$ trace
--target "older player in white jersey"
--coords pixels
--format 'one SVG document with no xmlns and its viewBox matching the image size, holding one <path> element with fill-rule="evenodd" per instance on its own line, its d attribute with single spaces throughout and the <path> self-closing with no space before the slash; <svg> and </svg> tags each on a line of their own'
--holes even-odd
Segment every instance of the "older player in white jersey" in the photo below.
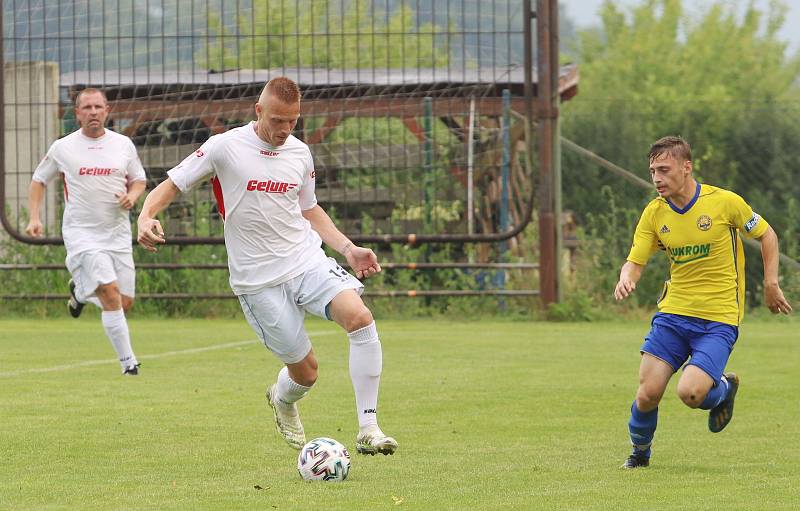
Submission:
<svg viewBox="0 0 800 511">
<path fill-rule="evenodd" d="M 277 382 L 267 389 L 267 400 L 273 411 L 278 430 L 292 447 L 300 449 L 306 441 L 296 404 L 310 389 L 317 379 L 317 362 L 303 322 L 306 311 L 334 321 L 345 329 L 350 341 L 349 369 L 355 392 L 359 429 L 356 444 L 358 452 L 365 454 L 394 454 L 398 442 L 383 433 L 377 423 L 377 401 L 382 362 L 381 346 L 372 314 L 359 297 L 364 285 L 324 254 L 320 244 L 324 242 L 344 256 L 360 279 L 381 271 L 374 251 L 356 246 L 338 230 L 316 200 L 313 158 L 307 145 L 291 135 L 300 114 L 300 92 L 296 83 L 285 77 L 278 77 L 266 84 L 255 107 L 257 121 L 213 137 L 169 172 L 167 179 L 148 195 L 138 220 L 138 242 L 153 252 L 165 239 L 161 224 L 154 218 L 181 193 L 211 177 L 224 223 L 231 287 L 239 299 L 246 318 L 262 341 L 285 365 L 278 373 Z"/>
<path fill-rule="evenodd" d="M 97 89 L 89 88 L 80 92 L 76 98 L 75 113 L 81 128 L 53 143 L 35 171 L 29 189 L 29 204 L 30 220 L 25 230 L 29 236 L 40 237 L 43 233 L 40 211 L 46 187 L 59 173 L 63 176 L 65 203 L 62 225 L 62 234 L 67 252 L 66 265 L 72 276 L 69 284 L 71 296 L 68 305 L 71 316 L 78 318 L 85 303 L 91 302 L 102 308 L 102 325 L 117 353 L 124 375 L 138 375 L 139 364 L 131 348 L 130 336 L 125 314 L 133 304 L 135 289 L 135 272 L 132 253 L 129 211 L 146 188 L 146 175 L 131 139 L 104 127 L 110 108 L 104 93 Z"/>
</svg>

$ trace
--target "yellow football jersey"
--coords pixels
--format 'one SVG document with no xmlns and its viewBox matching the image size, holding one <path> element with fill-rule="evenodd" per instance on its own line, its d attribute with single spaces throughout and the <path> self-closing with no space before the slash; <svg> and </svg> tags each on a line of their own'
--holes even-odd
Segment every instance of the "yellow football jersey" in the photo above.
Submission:
<svg viewBox="0 0 800 511">
<path fill-rule="evenodd" d="M 770 226 L 738 195 L 727 190 L 699 183 L 694 198 L 685 208 L 679 209 L 665 199 L 658 197 L 646 206 L 636 228 L 632 247 L 627 260 L 643 266 L 658 249 L 665 251 L 670 263 L 670 277 L 665 284 L 657 305 L 661 312 L 691 316 L 738 326 L 742 319 L 744 310 L 745 264 L 741 235 L 760 238 Z"/>
</svg>

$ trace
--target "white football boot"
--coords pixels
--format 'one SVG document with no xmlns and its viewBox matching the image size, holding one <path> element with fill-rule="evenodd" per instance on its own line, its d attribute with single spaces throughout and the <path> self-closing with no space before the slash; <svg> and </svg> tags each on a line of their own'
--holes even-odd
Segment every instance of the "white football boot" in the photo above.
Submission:
<svg viewBox="0 0 800 511">
<path fill-rule="evenodd" d="M 377 425 L 368 427 L 360 432 L 357 437 L 356 444 L 356 449 L 358 453 L 367 455 L 374 455 L 377 453 L 385 455 L 393 455 L 398 447 L 397 441 L 393 438 L 385 435 Z"/>
<path fill-rule="evenodd" d="M 288 405 L 279 401 L 276 395 L 277 391 L 277 384 L 273 384 L 267 391 L 266 396 L 269 405 L 273 411 L 276 427 L 278 431 L 292 448 L 299 450 L 306 444 L 306 439 L 303 426 L 299 418 L 299 414 L 295 403 Z"/>
</svg>

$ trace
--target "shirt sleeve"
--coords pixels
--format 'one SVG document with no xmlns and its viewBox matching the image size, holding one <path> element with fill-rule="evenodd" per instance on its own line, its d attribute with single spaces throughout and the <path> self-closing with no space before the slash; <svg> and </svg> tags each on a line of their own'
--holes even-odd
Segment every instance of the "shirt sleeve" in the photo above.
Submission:
<svg viewBox="0 0 800 511">
<path fill-rule="evenodd" d="M 139 157 L 136 148 L 131 140 L 129 138 L 127 143 L 129 154 L 129 161 L 127 169 L 127 180 L 128 184 L 137 181 L 146 181 L 146 174 Z"/>
<path fill-rule="evenodd" d="M 311 209 L 317 205 L 317 199 L 315 193 L 315 178 L 316 174 L 313 162 L 313 158 L 309 150 L 304 179 L 299 192 L 299 205 L 303 211 Z"/>
<path fill-rule="evenodd" d="M 731 223 L 742 232 L 745 237 L 752 238 L 759 238 L 764 235 L 769 228 L 769 224 L 757 213 L 755 213 L 742 197 L 733 192 L 729 192 L 730 198 L 727 202 L 731 219 Z"/>
<path fill-rule="evenodd" d="M 167 172 L 169 176 L 181 192 L 185 192 L 214 174 L 215 170 L 213 160 L 213 152 L 218 139 L 215 135 L 209 139 L 197 150 L 188 156 L 179 164 Z"/>
<path fill-rule="evenodd" d="M 640 265 L 644 266 L 652 255 L 659 249 L 659 243 L 653 220 L 653 207 L 649 206 L 644 210 L 635 230 L 633 242 L 627 260 Z"/>
<path fill-rule="evenodd" d="M 46 155 L 40 162 L 34 171 L 32 178 L 31 180 L 47 185 L 60 173 L 59 168 L 55 157 L 57 142 L 54 142 L 50 147 Z"/>
</svg>

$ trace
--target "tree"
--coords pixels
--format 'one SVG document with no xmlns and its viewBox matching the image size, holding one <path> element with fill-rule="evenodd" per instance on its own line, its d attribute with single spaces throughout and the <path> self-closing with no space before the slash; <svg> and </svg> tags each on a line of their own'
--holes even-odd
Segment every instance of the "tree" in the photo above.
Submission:
<svg viewBox="0 0 800 511">
<path fill-rule="evenodd" d="M 449 52 L 446 38 L 436 36 L 442 29 L 431 23 L 420 23 L 415 17 L 413 10 L 404 2 L 392 12 L 375 7 L 376 2 L 354 0 L 343 10 L 340 3 L 329 0 L 300 0 L 296 2 L 286 2 L 282 0 L 254 0 L 251 16 L 240 16 L 237 34 L 229 34 L 220 21 L 219 16 L 210 18 L 211 34 L 217 40 L 209 45 L 207 64 L 208 69 L 293 67 L 308 67 L 334 69 L 406 67 L 435 67 L 447 64 Z"/>
<path fill-rule="evenodd" d="M 785 6 L 774 1 L 764 13 L 750 4 L 739 15 L 736 5 L 719 0 L 695 18 L 684 14 L 682 0 L 646 0 L 626 13 L 609 0 L 602 7 L 602 31 L 582 31 L 580 47 L 581 75 L 580 94 L 564 107 L 563 135 L 648 179 L 646 153 L 650 143 L 664 135 L 680 134 L 693 145 L 696 176 L 702 181 L 732 189 L 746 198 L 775 228 L 782 240 L 782 248 L 797 258 L 798 231 L 794 224 L 799 216 L 800 182 L 791 176 L 800 163 L 795 145 L 800 136 L 799 82 L 800 58 L 786 54 L 787 45 L 777 37 L 784 20 Z M 585 217 L 608 206 L 607 198 L 595 192 L 605 184 L 611 184 L 618 208 L 638 210 L 655 195 L 629 185 L 569 153 L 564 154 L 564 205 Z M 751 274 L 749 289 L 757 291 L 757 275 Z M 607 235 L 630 237 L 628 232 L 608 233 Z M 756 273 L 759 265 L 748 265 Z"/>
</svg>

